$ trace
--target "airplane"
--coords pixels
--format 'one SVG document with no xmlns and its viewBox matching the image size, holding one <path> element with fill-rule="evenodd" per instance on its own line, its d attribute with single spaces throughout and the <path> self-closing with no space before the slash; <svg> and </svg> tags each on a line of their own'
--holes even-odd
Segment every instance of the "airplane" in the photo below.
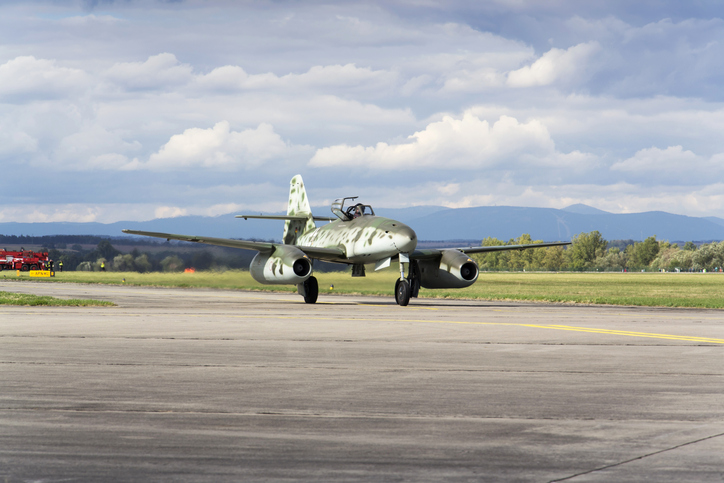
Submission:
<svg viewBox="0 0 724 483">
<path fill-rule="evenodd" d="M 319 217 L 312 214 L 302 177 L 297 175 L 291 179 L 287 215 L 272 216 L 262 215 L 237 215 L 236 218 L 280 220 L 285 222 L 282 243 L 252 241 L 140 231 L 123 229 L 124 233 L 258 251 L 250 265 L 251 276 L 260 284 L 294 284 L 306 303 L 316 303 L 319 293 L 317 280 L 313 275 L 313 260 L 352 265 L 352 277 L 365 277 L 365 265 L 375 263 L 374 271 L 389 267 L 393 261 L 399 262 L 400 276 L 395 285 L 395 300 L 401 306 L 407 306 L 412 298 L 418 297 L 420 288 L 441 289 L 469 287 L 478 280 L 479 268 L 469 254 L 509 250 L 519 250 L 555 246 L 570 245 L 570 242 L 552 242 L 535 244 L 428 249 L 417 249 L 417 236 L 413 229 L 398 221 L 376 215 L 371 205 L 356 202 L 358 196 L 336 199 L 330 208 L 335 217 Z M 314 221 L 329 221 L 318 228 Z"/>
</svg>

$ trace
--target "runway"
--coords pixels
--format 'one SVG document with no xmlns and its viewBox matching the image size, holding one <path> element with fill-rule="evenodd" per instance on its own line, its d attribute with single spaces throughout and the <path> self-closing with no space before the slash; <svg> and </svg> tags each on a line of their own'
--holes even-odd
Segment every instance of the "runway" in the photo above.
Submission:
<svg viewBox="0 0 724 483">
<path fill-rule="evenodd" d="M 724 481 L 724 311 L 688 310 L 413 299 L 409 307 L 397 307 L 393 297 L 321 296 L 318 305 L 305 305 L 299 295 L 192 289 L 171 289 L 0 281 L 0 290 L 114 301 L 116 308 L 0 307 L 0 482 L 126 481 L 468 481 L 599 482 L 622 481 Z"/>
</svg>

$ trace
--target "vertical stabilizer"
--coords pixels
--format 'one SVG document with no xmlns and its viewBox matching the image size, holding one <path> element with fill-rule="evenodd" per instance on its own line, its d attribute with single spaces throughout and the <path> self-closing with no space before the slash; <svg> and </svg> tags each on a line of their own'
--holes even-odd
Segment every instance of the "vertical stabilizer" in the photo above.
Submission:
<svg viewBox="0 0 724 483">
<path fill-rule="evenodd" d="M 306 192 L 301 175 L 296 175 L 291 180 L 287 215 L 300 216 L 307 216 L 306 221 L 298 220 L 286 220 L 283 238 L 283 244 L 295 244 L 298 238 L 316 227 L 314 222 Z"/>
</svg>

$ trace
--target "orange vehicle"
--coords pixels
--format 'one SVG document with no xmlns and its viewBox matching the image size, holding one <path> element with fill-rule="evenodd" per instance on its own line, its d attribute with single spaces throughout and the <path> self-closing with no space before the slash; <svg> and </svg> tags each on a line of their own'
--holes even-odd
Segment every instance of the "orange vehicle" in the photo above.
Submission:
<svg viewBox="0 0 724 483">
<path fill-rule="evenodd" d="M 36 270 L 50 270 L 52 262 L 49 258 L 48 252 L 35 252 L 30 250 L 10 251 L 1 248 L 0 253 L 0 270 L 19 270 L 23 271 Z"/>
</svg>

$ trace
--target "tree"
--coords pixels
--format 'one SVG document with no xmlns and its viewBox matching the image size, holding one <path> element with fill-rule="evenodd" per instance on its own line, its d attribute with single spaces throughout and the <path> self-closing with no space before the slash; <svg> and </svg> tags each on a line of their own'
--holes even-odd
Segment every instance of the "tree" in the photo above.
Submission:
<svg viewBox="0 0 724 483">
<path fill-rule="evenodd" d="M 627 265 L 627 258 L 625 252 L 616 247 L 609 248 L 605 256 L 597 258 L 595 264 L 596 268 L 605 271 L 621 271 L 625 269 Z"/>
<path fill-rule="evenodd" d="M 715 243 L 701 245 L 697 251 L 693 253 L 693 268 L 696 270 L 712 270 L 715 268 L 720 268 L 724 266 L 724 242 Z"/>
<path fill-rule="evenodd" d="M 543 269 L 550 271 L 558 271 L 567 268 L 567 264 L 565 254 L 564 247 L 560 246 L 555 246 L 542 249 L 534 249 L 537 250 L 543 250 L 545 254 L 541 263 Z"/>
<path fill-rule="evenodd" d="M 583 233 L 576 235 L 572 238 L 572 244 L 566 252 L 570 268 L 577 270 L 589 269 L 593 268 L 598 257 L 604 256 L 607 245 L 607 242 L 597 230 L 589 233 Z"/>
<path fill-rule="evenodd" d="M 124 272 L 135 271 L 135 266 L 133 257 L 129 253 L 124 255 L 117 255 L 113 260 L 113 267 L 112 267 L 114 271 L 120 271 Z"/>
<path fill-rule="evenodd" d="M 691 241 L 687 241 L 684 246 L 683 249 L 684 250 L 691 251 L 695 251 L 697 250 L 697 246 Z"/>
<path fill-rule="evenodd" d="M 476 254 L 474 257 L 481 270 L 499 270 L 508 268 L 507 259 L 507 252 L 502 251 L 500 252 L 492 252 Z M 487 237 L 481 242 L 481 246 L 501 246 L 507 244 L 503 241 L 492 237 Z"/>
<path fill-rule="evenodd" d="M 545 251 L 544 247 L 539 249 L 531 249 L 510 251 L 508 262 L 510 270 L 538 270 L 542 268 Z M 524 234 L 516 239 L 512 239 L 507 243 L 510 245 L 520 245 L 542 243 L 542 240 L 533 241 L 529 234 Z"/>
<path fill-rule="evenodd" d="M 143 273 L 150 272 L 152 268 L 152 265 L 147 254 L 144 253 L 134 259 L 134 263 L 136 271 Z"/>
<path fill-rule="evenodd" d="M 176 255 L 168 256 L 161 261 L 161 265 L 164 272 L 176 272 L 183 271 L 184 267 L 184 263 L 182 259 Z"/>
<path fill-rule="evenodd" d="M 111 260 L 117 255 L 121 253 L 120 251 L 113 247 L 109 240 L 102 240 L 98 245 L 96 249 L 97 255 L 107 260 Z"/>
<path fill-rule="evenodd" d="M 202 251 L 195 254 L 194 255 L 191 262 L 193 267 L 197 270 L 205 270 L 210 269 L 214 261 L 213 256 L 210 252 L 206 251 Z"/>
<path fill-rule="evenodd" d="M 660 246 L 655 235 L 648 238 L 642 242 L 636 243 L 633 246 L 630 253 L 630 263 L 635 267 L 641 268 L 648 267 L 656 257 L 660 250 Z"/>
</svg>

